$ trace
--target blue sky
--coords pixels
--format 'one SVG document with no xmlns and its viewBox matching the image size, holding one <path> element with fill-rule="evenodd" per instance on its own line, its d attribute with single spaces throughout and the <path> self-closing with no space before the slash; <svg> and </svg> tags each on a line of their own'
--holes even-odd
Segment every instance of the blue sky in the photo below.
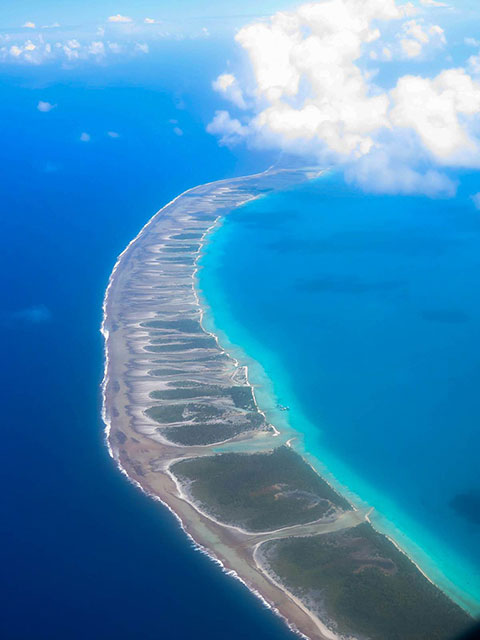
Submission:
<svg viewBox="0 0 480 640">
<path fill-rule="evenodd" d="M 193 41 L 207 40 L 216 48 L 215 67 L 198 69 L 206 91 L 216 103 L 207 129 L 222 146 L 280 151 L 343 167 L 352 180 L 368 190 L 380 184 L 382 190 L 454 195 L 457 183 L 448 176 L 450 169 L 480 169 L 480 15 L 476 0 L 327 0 L 304 4 L 287 0 L 244 1 L 241 5 L 222 1 L 189 0 L 173 3 L 162 0 L 90 0 L 81 3 L 76 0 L 5 2 L 0 5 L 0 65 L 19 74 L 27 67 L 41 77 L 40 66 L 63 72 L 93 65 L 105 67 L 130 63 L 155 69 L 168 41 L 182 41 L 185 52 L 193 49 Z M 182 83 L 182 71 L 175 68 L 175 58 L 167 61 Z M 55 110 L 56 103 L 47 101 L 38 111 Z"/>
<path fill-rule="evenodd" d="M 117 38 L 125 38 L 134 32 L 144 40 L 155 40 L 161 31 L 162 37 L 169 36 L 197 37 L 207 30 L 210 36 L 233 37 L 236 31 L 254 19 L 265 19 L 279 10 L 291 10 L 302 3 L 291 0 L 245 0 L 241 3 L 233 3 L 222 0 L 182 0 L 178 3 L 166 0 L 45 0 L 4 0 L 0 5 L 0 45 L 2 34 L 30 37 L 33 31 L 23 25 L 34 24 L 37 28 L 52 27 L 49 31 L 43 29 L 43 37 L 52 40 L 56 34 L 62 37 L 84 37 L 96 35 L 98 30 L 106 27 Z M 398 4 L 413 4 L 423 11 L 427 10 L 432 19 L 438 18 L 448 35 L 450 49 L 462 44 L 465 36 L 477 37 L 480 27 L 480 13 L 477 0 L 414 0 L 399 0 Z M 130 23 L 109 23 L 109 17 L 117 15 L 131 19 Z M 145 24 L 145 18 L 151 19 L 155 23 Z M 448 4 L 448 9 L 437 5 Z"/>
<path fill-rule="evenodd" d="M 161 0 L 99 0 L 43 0 L 39 2 L 35 0 L 27 0 L 20 2 L 16 0 L 8 0 L 0 4 L 0 28 L 17 28 L 29 20 L 41 24 L 51 24 L 57 22 L 63 25 L 83 25 L 94 22 L 103 22 L 107 17 L 118 13 L 127 15 L 142 21 L 146 16 L 165 21 L 178 21 L 202 19 L 217 19 L 222 18 L 241 23 L 246 19 L 264 14 L 269 14 L 280 9 L 290 7 L 293 3 L 287 0 L 264 0 L 260 3 L 253 0 L 246 0 L 241 3 L 233 3 L 222 0 L 183 0 L 176 2 Z"/>
<path fill-rule="evenodd" d="M 119 13 L 140 21 L 147 17 L 167 22 L 176 21 L 204 20 L 210 24 L 215 23 L 227 26 L 241 26 L 251 18 L 268 15 L 276 11 L 294 7 L 300 3 L 289 0 L 245 0 L 240 3 L 227 2 L 223 0 L 182 0 L 176 3 L 169 0 L 86 0 L 31 0 L 4 0 L 0 5 L 0 29 L 16 29 L 28 21 L 44 25 L 58 23 L 66 27 L 79 27 L 104 22 L 108 17 Z M 457 11 L 449 16 L 451 26 L 458 24 L 464 25 L 473 21 L 478 24 L 480 18 L 477 0 L 454 0 L 448 3 Z M 413 4 L 419 4 L 420 0 L 413 0 Z"/>
</svg>

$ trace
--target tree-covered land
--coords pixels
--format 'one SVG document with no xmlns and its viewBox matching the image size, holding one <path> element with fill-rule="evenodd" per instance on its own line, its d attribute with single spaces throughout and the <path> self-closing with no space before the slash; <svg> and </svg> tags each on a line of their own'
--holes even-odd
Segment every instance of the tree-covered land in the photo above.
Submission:
<svg viewBox="0 0 480 640">
<path fill-rule="evenodd" d="M 326 612 L 327 616 L 338 624 L 338 631 L 376 640 L 451 640 L 471 623 L 469 616 L 423 576 L 416 566 L 383 535 L 376 532 L 368 523 L 353 528 L 334 533 L 301 538 L 290 538 L 264 543 L 262 549 L 268 565 L 284 584 L 296 594 L 304 597 L 320 611 Z"/>
<path fill-rule="evenodd" d="M 336 509 L 350 509 L 348 502 L 333 490 L 300 456 L 287 447 L 280 447 L 269 453 L 228 453 L 182 461 L 171 467 L 172 472 L 181 480 L 189 484 L 192 497 L 210 513 L 223 522 L 234 524 L 251 531 L 266 531 L 296 524 L 311 522 L 334 513 Z"/>
<path fill-rule="evenodd" d="M 178 400 L 196 398 L 230 398 L 234 406 L 238 408 L 251 411 L 255 411 L 256 407 L 254 402 L 252 389 L 249 385 L 227 386 L 223 386 L 215 384 L 205 384 L 195 381 L 181 381 L 183 382 L 170 383 L 167 388 L 161 390 L 153 391 L 150 395 L 152 399 L 161 400 Z"/>
</svg>

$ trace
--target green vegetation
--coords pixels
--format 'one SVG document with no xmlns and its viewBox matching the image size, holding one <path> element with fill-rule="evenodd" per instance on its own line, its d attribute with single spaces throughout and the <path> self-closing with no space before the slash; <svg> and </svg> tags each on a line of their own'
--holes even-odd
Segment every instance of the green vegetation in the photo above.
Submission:
<svg viewBox="0 0 480 640">
<path fill-rule="evenodd" d="M 170 442 L 186 446 L 192 446 L 205 445 L 217 443 L 230 439 L 252 428 L 249 423 L 237 424 L 213 423 L 198 423 L 193 425 L 185 425 L 177 427 L 172 427 L 159 430 Z"/>
<path fill-rule="evenodd" d="M 451 640 L 471 622 L 469 616 L 425 578 L 410 560 L 402 553 L 384 536 L 377 532 L 367 523 L 336 533 L 300 538 L 289 538 L 265 543 L 262 548 L 268 563 L 278 577 L 295 593 L 317 602 L 319 610 L 326 610 L 328 616 L 338 624 L 338 630 L 342 633 L 360 634 L 374 640 Z"/>
<path fill-rule="evenodd" d="M 265 428 L 265 421 L 263 415 L 256 411 L 252 412 L 238 412 L 232 415 L 232 411 L 211 402 L 203 402 L 171 403 L 167 402 L 147 408 L 144 413 L 164 427 L 158 431 L 172 442 L 189 446 L 210 444 L 230 439 L 243 432 Z M 193 382 L 188 384 L 196 386 L 178 389 L 173 388 L 168 390 L 174 392 L 181 392 L 183 397 L 198 389 L 203 390 L 202 385 Z M 248 397 L 238 393 L 237 401 L 247 405 Z M 185 423 L 178 426 L 173 426 L 174 423 Z M 216 392 L 215 397 L 220 394 Z"/>
<path fill-rule="evenodd" d="M 174 375 L 181 375 L 185 372 L 184 371 L 180 369 L 168 368 L 160 368 L 149 371 L 149 375 L 157 377 L 162 377 Z"/>
<path fill-rule="evenodd" d="M 203 232 L 183 232 L 185 233 L 180 233 L 172 236 L 173 241 L 174 240 L 193 240 L 197 239 L 200 240 L 203 234 Z"/>
<path fill-rule="evenodd" d="M 194 381 L 179 382 L 169 383 L 169 388 L 151 392 L 150 398 L 160 400 L 187 399 L 203 397 L 230 397 L 235 407 L 249 411 L 255 411 L 256 407 L 254 402 L 252 390 L 250 386 L 238 386 L 224 387 L 220 385 L 209 384 L 205 384 Z M 263 416 L 259 415 L 261 420 L 263 421 Z"/>
<path fill-rule="evenodd" d="M 117 429 L 113 432 L 113 434 L 119 443 L 119 444 L 123 445 L 126 441 L 128 439 L 127 437 L 121 430 Z"/>
<path fill-rule="evenodd" d="M 158 422 L 164 424 L 180 422 L 184 421 L 183 412 L 186 405 L 178 404 L 169 404 L 167 405 L 163 405 L 151 407 L 145 410 L 145 414 L 149 417 Z"/>
<path fill-rule="evenodd" d="M 248 386 L 234 386 L 229 389 L 229 392 L 236 407 L 248 410 L 255 410 L 256 408 L 253 396 L 252 388 Z"/>
<path fill-rule="evenodd" d="M 190 404 L 164 404 L 148 408 L 145 412 L 148 416 L 160 423 L 170 423 L 191 421 L 196 422 L 201 422 L 214 419 L 219 419 L 225 412 L 211 404 L 206 404 L 192 403 Z"/>
<path fill-rule="evenodd" d="M 215 221 L 218 215 L 218 208 L 215 213 L 199 212 L 193 212 L 190 214 L 192 218 L 197 220 L 204 221 Z"/>
<path fill-rule="evenodd" d="M 181 480 L 191 482 L 191 495 L 217 518 L 225 522 L 238 525 L 252 531 L 272 530 L 289 525 L 312 522 L 325 516 L 335 506 L 347 510 L 351 506 L 340 496 L 297 454 L 287 447 L 281 447 L 270 453 L 247 454 L 241 453 L 229 453 L 177 462 L 171 469 Z"/>
</svg>

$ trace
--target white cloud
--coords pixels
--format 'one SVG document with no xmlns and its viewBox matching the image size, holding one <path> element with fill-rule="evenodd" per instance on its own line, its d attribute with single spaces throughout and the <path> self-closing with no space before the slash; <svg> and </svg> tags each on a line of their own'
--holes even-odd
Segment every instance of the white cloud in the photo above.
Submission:
<svg viewBox="0 0 480 640">
<path fill-rule="evenodd" d="M 129 23 L 133 22 L 132 18 L 130 17 L 119 14 L 117 14 L 108 17 L 108 22 L 115 23 Z"/>
<path fill-rule="evenodd" d="M 480 151 L 478 142 L 471 137 L 462 120 L 463 116 L 474 116 L 480 112 L 480 84 L 475 83 L 464 69 L 451 69 L 441 73 L 433 79 L 427 79 L 417 76 L 405 76 L 400 79 L 391 94 L 394 106 L 391 112 L 391 121 L 394 126 L 411 128 L 416 132 L 426 148 L 431 152 L 437 161 L 443 164 L 471 164 Z"/>
<path fill-rule="evenodd" d="M 353 164 L 347 164 L 345 168 L 345 176 L 347 181 L 355 184 L 367 191 L 376 193 L 405 194 L 417 193 L 433 197 L 437 196 L 450 197 L 455 194 L 456 186 L 448 177 L 436 170 L 430 169 L 423 171 L 411 167 L 394 148 L 376 149 Z"/>
<path fill-rule="evenodd" d="M 173 130 L 176 135 L 179 136 L 183 136 L 183 131 L 180 127 L 176 126 Z"/>
<path fill-rule="evenodd" d="M 145 17 L 144 22 L 146 24 L 161 24 L 161 21 L 158 21 L 152 18 Z"/>
<path fill-rule="evenodd" d="M 43 34 L 35 35 L 30 39 L 17 42 L 10 37 L 4 41 L 10 44 L 2 46 L 0 38 L 0 62 L 20 64 L 33 64 L 38 65 L 50 62 L 57 61 L 69 66 L 84 61 L 103 64 L 114 56 L 120 55 L 129 56 L 148 53 L 148 44 L 126 40 L 121 43 L 106 41 L 98 39 L 92 41 L 73 38 L 69 37 L 64 40 L 48 41 Z"/>
<path fill-rule="evenodd" d="M 36 24 L 34 22 L 28 21 L 21 25 L 25 28 L 35 29 L 36 28 Z"/>
<path fill-rule="evenodd" d="M 412 17 L 418 15 L 420 12 L 419 8 L 417 8 L 412 2 L 408 2 L 404 4 L 397 7 L 403 17 Z"/>
<path fill-rule="evenodd" d="M 422 52 L 424 47 L 432 41 L 438 45 L 446 44 L 446 40 L 444 30 L 438 25 L 430 25 L 428 27 L 421 22 L 416 20 L 410 20 L 403 24 L 403 31 L 407 37 L 401 39 L 400 43 L 404 54 L 409 58 L 418 57 Z"/>
<path fill-rule="evenodd" d="M 57 105 L 46 101 L 42 101 L 40 100 L 37 105 L 37 107 L 38 111 L 43 112 L 45 113 L 50 111 L 56 107 Z"/>
<path fill-rule="evenodd" d="M 91 138 L 90 134 L 89 134 L 86 132 L 82 132 L 79 139 L 80 139 L 81 142 L 90 142 Z"/>
<path fill-rule="evenodd" d="M 136 43 L 135 46 L 135 51 L 140 52 L 146 54 L 148 54 L 149 50 L 149 47 L 147 43 Z"/>
<path fill-rule="evenodd" d="M 18 57 L 23 53 L 23 49 L 19 47 L 16 45 L 12 45 L 9 50 L 11 56 L 12 55 L 14 57 Z"/>
<path fill-rule="evenodd" d="M 118 139 L 120 136 L 121 135 L 117 132 L 113 131 L 108 131 L 106 135 L 113 139 Z"/>
<path fill-rule="evenodd" d="M 363 70 L 362 56 L 384 61 L 392 58 L 391 42 L 400 42 L 409 57 L 417 57 L 428 44 L 439 46 L 445 43 L 444 30 L 438 25 L 430 25 L 421 20 L 401 20 L 416 14 L 414 5 L 399 6 L 394 0 L 324 0 L 303 5 L 290 12 L 279 12 L 266 21 L 254 22 L 239 31 L 235 39 L 248 53 L 253 73 L 254 90 L 248 92 L 252 97 L 253 113 L 239 120 L 225 110 L 218 111 L 206 130 L 219 137 L 222 144 L 234 144 L 243 139 L 258 146 L 278 147 L 288 152 L 314 157 L 323 162 L 337 162 L 345 166 L 352 181 L 389 191 L 452 194 L 456 186 L 433 166 L 480 166 L 480 146 L 476 136 L 480 106 L 480 85 L 462 68 L 446 70 L 432 78 L 410 75 L 399 78 L 395 87 L 389 91 L 374 84 L 375 73 Z M 235 86 L 243 94 L 233 72 L 218 77 L 213 88 L 224 95 Z M 397 36 L 384 41 L 382 31 L 388 22 L 388 33 L 392 33 L 391 21 L 398 21 Z M 376 49 L 370 46 L 377 40 Z"/>
<path fill-rule="evenodd" d="M 109 42 L 108 45 L 109 50 L 113 53 L 116 54 L 120 54 L 122 51 L 122 46 L 119 44 L 115 42 Z"/>
<path fill-rule="evenodd" d="M 287 140 L 302 139 L 306 141 L 323 140 L 327 147 L 340 154 L 366 154 L 373 144 L 370 133 L 382 126 L 387 126 L 388 96 L 371 94 L 365 77 L 355 63 L 362 53 L 362 46 L 378 38 L 378 29 L 372 27 L 372 19 L 385 20 L 402 17 L 393 0 L 374 0 L 364 3 L 357 3 L 352 0 L 330 0 L 300 6 L 295 13 L 277 13 L 269 23 L 257 23 L 246 27 L 237 34 L 236 39 L 249 53 L 255 76 L 257 98 L 270 104 L 256 117 L 256 127 Z M 301 83 L 309 85 L 309 97 L 301 95 Z M 300 104 L 291 104 L 294 98 L 300 99 Z"/>
<path fill-rule="evenodd" d="M 419 42 L 424 44 L 428 43 L 429 39 L 428 35 L 424 29 L 422 24 L 415 20 L 407 21 L 403 26 L 403 28 L 406 33 L 411 36 Z"/>
<path fill-rule="evenodd" d="M 228 112 L 223 110 L 215 112 L 215 116 L 211 123 L 208 124 L 207 131 L 212 134 L 220 136 L 220 140 L 221 144 L 229 145 L 237 143 L 248 135 L 250 129 L 246 126 L 243 126 L 238 119 L 232 119 Z"/>
<path fill-rule="evenodd" d="M 4 47 L 0 51 L 0 59 L 5 59 L 9 57 L 17 61 L 26 62 L 34 64 L 39 64 L 43 60 L 45 52 L 48 48 L 49 45 L 43 45 L 41 50 L 38 45 L 34 44 L 30 39 L 18 45 L 14 44 L 8 49 Z"/>
<path fill-rule="evenodd" d="M 476 47 L 480 47 L 480 40 L 475 39 L 477 38 L 470 37 L 466 37 L 464 38 L 464 42 L 467 46 Z"/>
<path fill-rule="evenodd" d="M 105 46 L 103 42 L 101 41 L 92 41 L 88 48 L 88 53 L 95 56 L 99 57 L 103 57 L 105 54 Z"/>
<path fill-rule="evenodd" d="M 383 60 L 388 61 L 390 61 L 392 58 L 392 52 L 390 48 L 386 46 L 384 46 L 382 50 L 382 56 Z"/>
<path fill-rule="evenodd" d="M 413 58 L 419 56 L 422 51 L 422 45 L 419 41 L 411 39 L 401 39 L 400 43 L 404 54 L 409 58 Z"/>
<path fill-rule="evenodd" d="M 244 98 L 243 93 L 234 75 L 229 73 L 224 73 L 219 76 L 212 84 L 213 89 L 223 95 L 227 99 L 234 103 L 238 107 L 242 109 L 246 109 L 246 104 Z"/>
<path fill-rule="evenodd" d="M 81 46 L 79 42 L 75 39 L 71 39 L 66 42 L 63 46 L 63 51 L 66 57 L 69 61 L 77 60 L 80 56 L 80 52 Z"/>
<path fill-rule="evenodd" d="M 446 40 L 445 33 L 444 29 L 442 28 L 438 25 L 431 25 L 429 28 L 429 34 L 432 36 L 437 36 L 440 40 L 442 44 L 446 44 Z"/>
<path fill-rule="evenodd" d="M 480 210 L 480 193 L 477 193 L 473 195 L 472 194 L 471 198 L 476 208 Z"/>
<path fill-rule="evenodd" d="M 470 56 L 470 57 L 467 62 L 468 67 L 471 73 L 475 75 L 479 75 L 480 73 L 480 55 L 476 55 L 478 56 Z"/>
</svg>

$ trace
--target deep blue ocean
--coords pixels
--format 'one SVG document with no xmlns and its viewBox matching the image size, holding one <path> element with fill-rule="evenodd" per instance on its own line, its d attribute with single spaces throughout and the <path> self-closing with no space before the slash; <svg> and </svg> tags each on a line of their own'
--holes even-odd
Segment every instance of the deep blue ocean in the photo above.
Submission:
<svg viewBox="0 0 480 640">
<path fill-rule="evenodd" d="M 295 445 L 361 507 L 375 507 L 371 520 L 403 546 L 434 580 L 473 611 L 480 612 L 480 477 L 479 472 L 480 426 L 480 216 L 469 197 L 480 190 L 479 174 L 456 175 L 461 185 L 456 199 L 438 200 L 422 197 L 368 196 L 345 184 L 340 176 L 330 173 L 311 184 L 256 200 L 229 216 L 211 237 L 200 270 L 200 285 L 209 308 L 209 323 L 244 362 L 250 363 L 250 377 L 271 420 L 300 432 Z M 291 407 L 287 413 L 276 410 L 276 403 Z"/>
<path fill-rule="evenodd" d="M 266 157 L 234 156 L 204 131 L 216 105 L 208 83 L 224 69 L 224 58 L 218 56 L 218 44 L 180 42 L 161 45 L 145 62 L 73 69 L 46 68 L 3 68 L 0 95 L 1 230 L 0 239 L 2 394 L 0 561 L 1 640 L 147 639 L 203 637 L 236 640 L 255 638 L 285 640 L 293 637 L 273 614 L 265 609 L 241 584 L 222 574 L 210 560 L 193 550 L 169 512 L 141 494 L 117 471 L 104 446 L 99 387 L 103 371 L 103 345 L 99 330 L 104 290 L 116 257 L 158 208 L 189 186 L 266 167 Z M 49 113 L 41 113 L 35 108 L 40 99 L 59 105 Z M 91 135 L 90 143 L 81 143 L 78 136 L 85 131 Z M 120 138 L 108 138 L 106 131 L 119 132 Z M 175 135 L 175 119 L 185 135 Z"/>
</svg>

